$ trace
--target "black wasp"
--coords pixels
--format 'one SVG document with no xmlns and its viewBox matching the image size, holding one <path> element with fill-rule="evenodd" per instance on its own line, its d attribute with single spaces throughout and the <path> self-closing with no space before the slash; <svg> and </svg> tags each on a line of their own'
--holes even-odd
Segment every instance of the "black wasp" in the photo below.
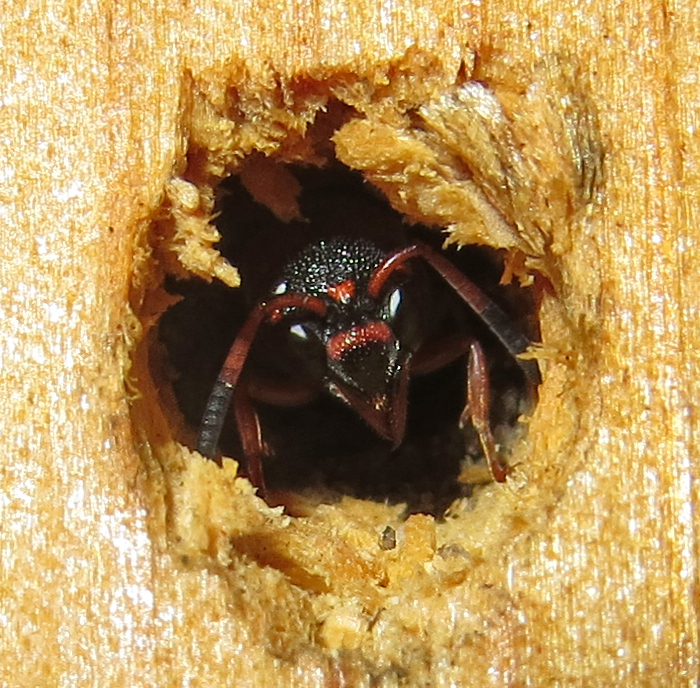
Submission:
<svg viewBox="0 0 700 688">
<path fill-rule="evenodd" d="M 532 343 L 493 302 L 440 251 L 424 243 L 409 240 L 400 217 L 394 213 L 378 212 L 379 199 L 354 203 L 354 192 L 327 184 L 308 191 L 325 222 L 305 221 L 269 228 L 253 227 L 251 247 L 231 257 L 242 273 L 242 286 L 250 309 L 232 344 L 206 404 L 196 448 L 206 457 L 217 458 L 222 429 L 232 409 L 251 481 L 265 494 L 263 460 L 266 450 L 257 404 L 292 406 L 307 404 L 320 395 L 330 395 L 354 411 L 395 450 L 405 437 L 409 380 L 436 370 L 461 358 L 467 358 L 467 403 L 464 414 L 473 421 L 494 479 L 504 482 L 508 469 L 498 458 L 489 420 L 490 385 L 485 352 L 475 333 L 445 330 L 446 313 L 433 292 L 436 277 L 455 292 L 498 339 L 507 352 L 514 357 L 532 394 L 541 378 L 535 361 L 516 358 Z"/>
</svg>

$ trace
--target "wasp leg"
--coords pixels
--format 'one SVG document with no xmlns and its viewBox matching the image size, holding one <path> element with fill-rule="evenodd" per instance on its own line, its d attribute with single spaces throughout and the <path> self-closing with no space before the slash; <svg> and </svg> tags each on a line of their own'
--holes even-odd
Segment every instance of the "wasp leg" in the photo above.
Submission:
<svg viewBox="0 0 700 688">
<path fill-rule="evenodd" d="M 196 447 L 201 454 L 221 464 L 221 460 L 217 453 L 219 440 L 228 411 L 230 402 L 259 326 L 267 315 L 265 308 L 259 304 L 253 310 L 236 337 L 229 351 L 207 402 L 201 425 Z"/>
<path fill-rule="evenodd" d="M 435 340 L 423 345 L 414 355 L 411 361 L 411 375 L 425 375 L 436 371 L 466 355 L 473 340 L 469 336 L 459 335 L 451 335 Z"/>
<path fill-rule="evenodd" d="M 460 417 L 460 427 L 464 427 L 470 419 L 477 431 L 482 449 L 493 479 L 499 482 L 505 482 L 508 471 L 508 467 L 502 463 L 498 457 L 489 421 L 490 401 L 490 385 L 486 357 L 482 347 L 478 342 L 468 337 L 456 335 L 442 339 L 421 348 L 413 358 L 411 372 L 417 375 L 429 374 L 469 352 L 467 376 L 467 401 Z"/>
<path fill-rule="evenodd" d="M 246 384 L 239 384 L 236 388 L 233 395 L 233 408 L 244 454 L 246 458 L 248 475 L 249 479 L 254 486 L 258 488 L 258 495 L 264 499 L 266 495 L 266 489 L 262 464 L 262 457 L 264 453 L 264 447 L 259 417 L 252 403 Z"/>
<path fill-rule="evenodd" d="M 470 351 L 467 376 L 467 402 L 460 419 L 460 425 L 464 426 L 470 417 L 478 435 L 483 452 L 494 480 L 498 482 L 505 482 L 508 472 L 508 467 L 499 459 L 496 451 L 495 442 L 491 429 L 489 420 L 490 398 L 490 384 L 486 357 L 480 344 L 476 341 L 472 341 L 469 347 Z"/>
</svg>

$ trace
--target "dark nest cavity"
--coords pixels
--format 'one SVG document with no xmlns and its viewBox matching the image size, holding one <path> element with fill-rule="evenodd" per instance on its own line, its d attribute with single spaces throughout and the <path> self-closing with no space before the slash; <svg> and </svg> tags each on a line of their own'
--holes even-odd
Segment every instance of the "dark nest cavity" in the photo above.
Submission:
<svg viewBox="0 0 700 688">
<path fill-rule="evenodd" d="M 368 231 L 382 235 L 388 225 L 397 226 L 412 240 L 418 239 L 440 249 L 445 234 L 435 229 L 409 224 L 359 175 L 335 163 L 326 167 L 284 166 L 284 175 L 291 175 L 300 190 L 296 198 L 301 217 L 283 220 L 270 209 L 275 203 L 256 201 L 239 175 L 224 180 L 218 191 L 216 224 L 223 237 L 216 248 L 240 270 L 244 288 L 235 290 L 215 281 L 167 279 L 166 290 L 183 298 L 162 316 L 158 333 L 172 389 L 186 427 L 179 426 L 180 441 L 192 447 L 211 388 L 239 328 L 255 303 L 253 295 L 275 283 L 281 266 L 299 247 L 313 227 L 335 236 L 349 223 L 366 223 Z M 458 421 L 465 403 L 466 361 L 464 357 L 442 369 L 411 381 L 406 439 L 395 452 L 373 432 L 355 412 L 326 393 L 302 406 L 289 408 L 257 403 L 267 455 L 263 463 L 268 490 L 320 490 L 321 494 L 347 495 L 392 503 L 407 503 L 409 512 L 420 511 L 440 515 L 455 498 L 471 495 L 472 487 L 457 480 L 464 464 L 482 461 L 478 439 L 471 425 L 461 431 Z M 436 307 L 446 313 L 443 329 L 469 331 L 483 344 L 488 358 L 492 388 L 491 423 L 504 454 L 522 427 L 516 420 L 525 409 L 528 395 L 520 368 L 488 329 L 439 276 L 426 269 L 425 276 L 436 297 Z M 516 285 L 498 285 L 503 271 L 503 255 L 489 248 L 470 246 L 445 251 L 452 261 L 512 317 L 528 336 L 536 340 L 534 294 Z M 221 454 L 237 458 L 245 472 L 245 463 L 233 413 L 229 413 L 220 441 Z M 289 185 L 279 192 L 288 196 Z"/>
</svg>

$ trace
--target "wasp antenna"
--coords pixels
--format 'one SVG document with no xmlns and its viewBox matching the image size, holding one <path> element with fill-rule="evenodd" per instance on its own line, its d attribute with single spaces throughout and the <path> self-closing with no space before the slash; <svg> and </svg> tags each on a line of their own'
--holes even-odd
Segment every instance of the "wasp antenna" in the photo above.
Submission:
<svg viewBox="0 0 700 688">
<path fill-rule="evenodd" d="M 367 291 L 369 295 L 376 298 L 381 292 L 388 278 L 407 261 L 413 258 L 421 256 L 421 245 L 414 245 L 402 249 L 397 252 L 391 254 L 376 268 L 371 277 L 368 284 Z"/>
<path fill-rule="evenodd" d="M 326 304 L 316 297 L 292 293 L 278 296 L 267 303 L 259 303 L 255 307 L 238 334 L 231 347 L 208 399 L 202 419 L 196 446 L 198 452 L 209 458 L 216 457 L 219 440 L 230 405 L 232 396 L 241 374 L 249 352 L 261 323 L 267 318 L 273 322 L 279 319 L 286 308 L 301 308 L 323 316 L 326 312 Z"/>
<path fill-rule="evenodd" d="M 444 256 L 427 245 L 417 244 L 402 251 L 393 257 L 401 262 L 413 257 L 422 257 L 455 291 L 472 309 L 501 342 L 516 361 L 533 388 L 540 384 L 541 379 L 537 363 L 533 360 L 526 360 L 519 357 L 531 345 L 531 341 L 513 324 L 510 317 Z"/>
<path fill-rule="evenodd" d="M 234 389 L 242 372 L 247 356 L 260 324 L 268 315 L 268 310 L 264 305 L 258 304 L 244 324 L 229 351 L 206 404 L 196 445 L 197 451 L 210 459 L 216 456 L 219 440 L 228 411 Z"/>
<path fill-rule="evenodd" d="M 485 309 L 477 314 L 498 338 L 512 355 L 530 383 L 534 386 L 541 384 L 541 378 L 538 366 L 535 360 L 522 358 L 518 355 L 524 353 L 532 343 L 511 321 L 507 315 L 495 303 L 490 302 Z"/>
</svg>

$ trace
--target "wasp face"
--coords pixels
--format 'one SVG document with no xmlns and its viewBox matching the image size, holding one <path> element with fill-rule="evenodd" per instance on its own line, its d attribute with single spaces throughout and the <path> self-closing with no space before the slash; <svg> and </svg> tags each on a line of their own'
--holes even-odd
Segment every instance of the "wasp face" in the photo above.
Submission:
<svg viewBox="0 0 700 688">
<path fill-rule="evenodd" d="M 328 311 L 321 317 L 306 318 L 289 326 L 291 347 L 305 353 L 299 359 L 299 366 L 307 366 L 310 360 L 324 359 L 323 387 L 334 396 L 340 399 L 357 413 L 382 437 L 390 441 L 395 448 L 400 444 L 404 436 L 409 361 L 416 346 L 399 335 L 405 328 L 401 316 L 405 289 L 393 283 L 380 295 L 369 295 L 368 288 L 372 275 L 387 257 L 377 247 L 364 241 L 352 242 L 347 239 L 314 246 L 312 250 L 320 254 L 312 263 L 308 256 L 301 256 L 307 263 L 296 274 L 306 275 L 306 283 L 294 285 L 294 274 L 285 282 L 286 286 L 324 300 Z M 317 265 L 323 266 L 323 272 L 312 267 Z"/>
<path fill-rule="evenodd" d="M 387 323 L 380 320 L 371 320 L 337 333 L 330 338 L 326 347 L 328 366 L 327 387 L 330 393 L 346 402 L 380 435 L 397 447 L 403 439 L 405 424 L 405 398 L 409 359 Z"/>
</svg>

